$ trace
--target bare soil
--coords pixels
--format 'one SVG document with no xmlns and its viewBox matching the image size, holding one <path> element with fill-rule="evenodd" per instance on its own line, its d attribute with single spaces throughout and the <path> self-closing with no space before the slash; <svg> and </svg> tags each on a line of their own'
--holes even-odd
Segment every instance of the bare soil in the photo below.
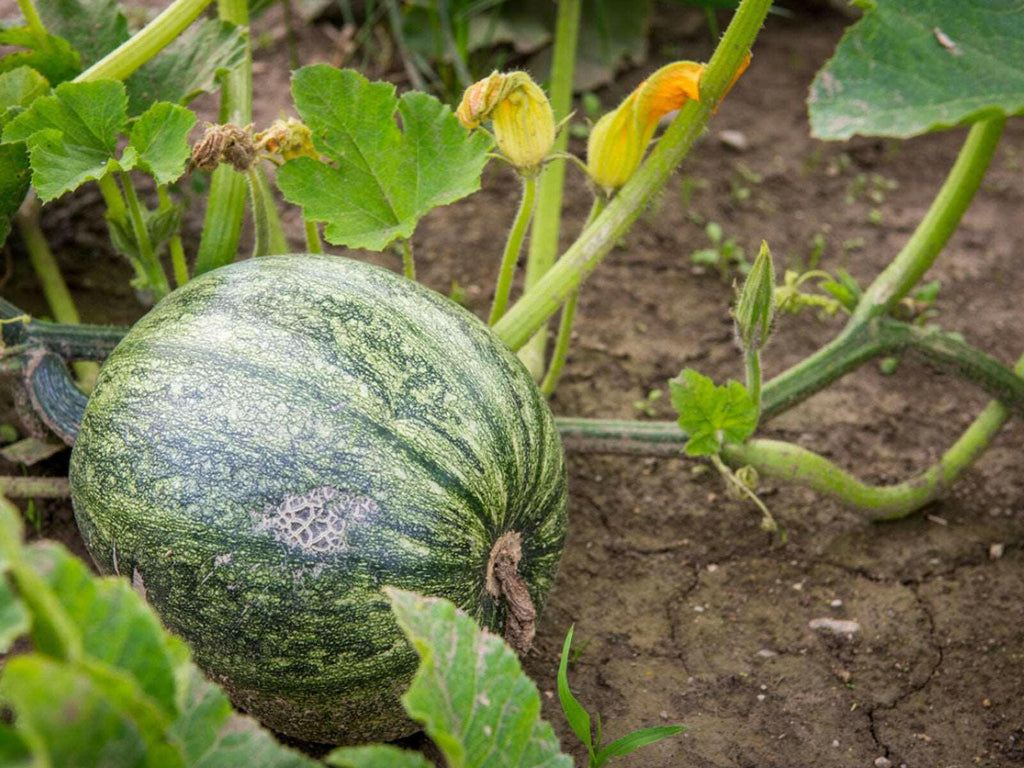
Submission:
<svg viewBox="0 0 1024 768">
<path fill-rule="evenodd" d="M 778 766 L 951 768 L 1024 766 L 1024 426 L 1012 421 L 990 450 L 944 500 L 899 523 L 871 524 L 858 512 L 799 487 L 767 487 L 763 495 L 789 536 L 786 542 L 760 531 L 754 509 L 727 496 L 716 474 L 687 459 L 571 454 L 571 531 L 561 571 L 525 667 L 540 686 L 546 715 L 581 765 L 586 761 L 560 714 L 553 682 L 562 639 L 572 623 L 580 653 L 570 672 L 573 688 L 588 710 L 601 712 L 608 740 L 643 726 L 683 722 L 688 731 L 623 759 L 620 765 L 772 768 Z M 804 100 L 813 75 L 832 51 L 848 19 L 819 10 L 798 9 L 791 18 L 771 16 L 756 47 L 754 63 L 731 93 L 705 137 L 655 204 L 584 286 L 576 337 L 553 408 L 560 415 L 639 418 L 634 403 L 689 364 L 720 381 L 743 376 L 727 310 L 733 290 L 716 273 L 694 269 L 689 253 L 707 245 L 703 224 L 715 220 L 752 255 L 765 238 L 781 266 L 797 268 L 809 260 L 815 234 L 825 237 L 823 269 L 845 268 L 865 285 L 892 259 L 925 211 L 964 139 L 964 129 L 907 141 L 863 140 L 831 145 L 809 138 Z M 763 427 L 764 435 L 801 442 L 876 484 L 906 480 L 936 460 L 985 404 L 985 397 L 952 377 L 904 361 L 891 376 L 871 364 Z M 1024 122 L 1011 121 L 985 184 L 929 279 L 941 280 L 937 321 L 1010 364 L 1024 349 L 1023 295 Z M 493 166 L 479 194 L 425 218 L 414 238 L 421 280 L 445 293 L 456 279 L 467 290 L 470 309 L 485 315 L 504 235 L 517 204 L 518 184 L 510 172 Z M 110 255 L 89 193 L 47 211 L 47 225 L 86 322 L 128 323 L 145 311 L 127 286 L 128 270 Z M 653 27 L 652 62 L 624 74 L 601 99 L 610 107 L 671 53 L 702 61 L 712 51 L 707 31 L 675 6 L 667 6 Z M 784 316 L 764 359 L 769 377 L 801 359 L 837 333 L 842 320 Z M 286 106 L 286 50 L 280 37 L 258 53 L 257 118 L 269 122 Z M 12 242 L 12 270 L 2 294 L 32 313 L 46 312 L 19 243 Z M 41 503 L 42 532 L 84 554 L 67 503 Z M 585 183 L 571 171 L 563 239 L 568 244 L 590 206 Z M 300 33 L 303 63 L 333 59 L 338 47 L 326 28 L 314 25 Z M 742 131 L 750 145 L 740 153 L 720 142 L 724 130 Z M 851 634 L 818 628 L 822 618 L 857 622 Z M 59 456 L 32 471 L 59 474 L 67 462 Z M 666 396 L 652 403 L 658 418 L 672 418 Z M 397 254 L 364 255 L 398 269 Z"/>
</svg>

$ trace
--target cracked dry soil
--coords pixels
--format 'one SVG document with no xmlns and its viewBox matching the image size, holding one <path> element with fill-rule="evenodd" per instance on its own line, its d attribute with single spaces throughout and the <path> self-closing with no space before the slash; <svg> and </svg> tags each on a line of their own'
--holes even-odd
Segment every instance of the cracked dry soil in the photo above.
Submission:
<svg viewBox="0 0 1024 768">
<path fill-rule="evenodd" d="M 581 765 L 586 761 L 559 713 L 554 678 L 563 636 L 573 622 L 579 655 L 569 674 L 573 688 L 588 710 L 601 712 L 608 740 L 641 726 L 683 722 L 688 731 L 622 759 L 621 766 L 813 767 L 1001 768 L 1024 763 L 1024 428 L 1012 421 L 990 450 L 944 500 L 898 524 L 869 524 L 861 514 L 800 488 L 768 485 L 763 496 L 789 535 L 784 543 L 761 532 L 753 509 L 726 496 L 717 477 L 689 460 L 570 453 L 571 531 L 561 570 L 525 666 L 541 688 L 544 712 Z M 812 76 L 831 53 L 847 20 L 792 2 L 793 17 L 770 16 L 749 70 L 730 94 L 707 134 L 662 195 L 586 284 L 581 295 L 577 337 L 553 408 L 557 414 L 637 418 L 633 404 L 689 364 L 721 381 L 743 375 L 727 312 L 732 290 L 714 274 L 695 272 L 688 253 L 707 246 L 702 223 L 715 220 L 750 253 L 766 238 L 781 269 L 807 263 L 815 234 L 826 239 L 821 269 L 845 268 L 865 285 L 887 264 L 919 221 L 963 140 L 963 129 L 902 142 L 864 139 L 838 145 L 809 139 L 804 101 Z M 875 483 L 908 478 L 935 461 L 980 410 L 986 398 L 955 379 L 904 360 L 890 377 L 871 364 L 764 426 L 765 435 L 802 442 Z M 1021 210 L 1024 206 L 1024 124 L 1011 120 L 982 190 L 928 279 L 941 279 L 937 321 L 1008 363 L 1024 350 Z M 519 189 L 510 172 L 490 168 L 481 193 L 425 218 L 414 238 L 422 280 L 444 292 L 458 279 L 477 315 L 486 314 L 505 227 L 513 215 Z M 48 215 L 51 238 L 87 321 L 126 323 L 144 312 L 127 288 L 128 271 L 105 252 L 102 232 L 81 227 L 81 197 Z M 609 107 L 673 52 L 699 61 L 711 54 L 707 31 L 676 6 L 665 6 L 653 26 L 650 62 L 625 73 L 600 96 Z M 841 319 L 783 317 L 764 358 L 769 377 L 802 358 L 839 331 Z M 257 54 L 257 120 L 271 121 L 285 105 L 287 51 L 280 41 Z M 14 273 L 3 294 L 35 314 L 45 307 L 15 242 Z M 44 532 L 82 552 L 67 504 L 42 504 Z M 584 183 L 570 171 L 564 239 L 577 230 L 590 204 Z M 332 59 L 332 42 L 319 24 L 302 31 L 303 64 Z M 740 154 L 717 139 L 722 130 L 743 131 L 750 145 Z M 653 404 L 659 418 L 672 417 L 664 397 Z M 394 254 L 364 256 L 397 269 Z M 299 221 L 290 220 L 293 246 L 302 243 Z M 60 457 L 39 470 L 61 472 Z"/>
</svg>

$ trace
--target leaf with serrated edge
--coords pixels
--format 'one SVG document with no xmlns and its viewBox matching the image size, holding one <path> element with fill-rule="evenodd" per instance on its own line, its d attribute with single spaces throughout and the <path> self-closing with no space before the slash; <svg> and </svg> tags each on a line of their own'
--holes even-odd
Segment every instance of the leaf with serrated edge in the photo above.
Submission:
<svg viewBox="0 0 1024 768">
<path fill-rule="evenodd" d="M 433 764 L 420 753 L 402 749 L 390 745 L 377 744 L 357 747 L 343 747 L 333 751 L 323 760 L 329 765 L 339 768 L 432 768 Z"/>
<path fill-rule="evenodd" d="M 28 66 L 42 74 L 52 84 L 57 84 L 75 77 L 81 70 L 80 56 L 66 39 L 48 34 L 39 39 L 29 27 L 19 27 L 0 30 L 0 45 L 27 49 L 14 52 L 0 58 L 0 72 L 7 72 L 23 66 Z"/>
<path fill-rule="evenodd" d="M 757 409 L 744 386 L 734 380 L 717 388 L 712 380 L 691 369 L 684 369 L 677 378 L 670 380 L 671 403 L 679 414 L 679 424 L 689 437 L 684 449 L 688 455 L 696 456 L 719 453 L 724 442 L 741 442 L 752 434 L 757 424 Z"/>
<path fill-rule="evenodd" d="M 83 67 L 87 68 L 130 38 L 127 22 L 118 0 L 35 0 L 35 5 L 47 31 L 68 40 L 81 57 Z"/>
<path fill-rule="evenodd" d="M 173 182 L 183 174 L 191 152 L 187 136 L 196 122 L 196 116 L 186 108 L 165 102 L 160 102 L 152 106 L 135 121 L 131 129 L 129 146 L 137 152 L 136 167 L 150 173 L 160 185 Z"/>
<path fill-rule="evenodd" d="M 491 142 L 483 133 L 469 135 L 446 106 L 427 94 L 409 92 L 396 101 L 392 84 L 370 82 L 355 72 L 318 64 L 298 70 L 293 77 L 293 94 L 298 111 L 311 130 L 316 149 L 337 164 L 331 165 L 306 157 L 292 160 L 278 170 L 277 181 L 287 201 L 302 206 L 308 219 L 326 222 L 325 238 L 335 244 L 379 250 L 398 237 L 410 237 L 419 219 L 433 207 L 453 202 L 479 189 L 481 174 Z M 393 118 L 397 108 L 402 123 L 401 131 Z"/>
<path fill-rule="evenodd" d="M 822 139 L 845 139 L 854 135 L 908 137 L 989 117 L 1024 113 L 1024 6 L 1016 0 L 976 3 L 959 0 L 889 0 L 871 3 L 861 20 L 847 30 L 834 54 L 812 83 L 808 100 L 812 134 Z"/>
<path fill-rule="evenodd" d="M 201 92 L 210 91 L 216 87 L 216 77 L 244 60 L 248 37 L 243 29 L 230 23 L 209 18 L 193 28 L 144 65 L 126 81 L 129 98 L 129 114 L 136 115 L 144 111 L 154 102 L 165 101 L 184 105 Z"/>
<path fill-rule="evenodd" d="M 503 640 L 479 628 L 475 621 L 442 598 L 427 598 L 393 588 L 385 588 L 398 622 L 420 656 L 420 665 L 403 702 L 409 715 L 423 724 L 428 735 L 443 752 L 449 765 L 461 768 L 484 768 L 494 765 L 499 756 L 503 765 L 525 768 L 572 768 L 571 758 L 562 753 L 550 725 L 540 717 L 541 703 L 536 686 L 522 671 L 517 656 Z"/>
<path fill-rule="evenodd" d="M 27 110 L 10 121 L 4 128 L 2 141 L 26 141 L 29 146 L 34 185 L 44 202 L 76 188 L 86 181 L 100 178 L 113 169 L 129 170 L 135 163 L 135 150 L 127 147 L 119 160 L 116 156 L 117 137 L 125 129 L 127 98 L 123 84 L 113 81 L 98 81 L 85 83 L 64 83 L 57 87 L 53 95 L 36 99 Z"/>
</svg>

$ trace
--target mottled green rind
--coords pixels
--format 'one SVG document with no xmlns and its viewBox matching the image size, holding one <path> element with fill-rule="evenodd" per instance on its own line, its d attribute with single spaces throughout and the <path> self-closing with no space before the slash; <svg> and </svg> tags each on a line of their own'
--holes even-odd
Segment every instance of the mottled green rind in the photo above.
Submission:
<svg viewBox="0 0 1024 768">
<path fill-rule="evenodd" d="M 566 530 L 565 458 L 550 412 L 525 369 L 482 323 L 447 299 L 387 271 L 343 258 L 296 255 L 245 261 L 204 274 L 169 296 L 133 328 L 104 365 L 73 451 L 70 472 L 75 513 L 91 554 L 102 569 L 135 579 L 170 628 L 188 639 L 198 663 L 243 707 L 273 728 L 303 739 L 336 743 L 391 739 L 415 730 L 398 702 L 416 667 L 416 654 L 401 636 L 380 587 L 389 585 L 447 598 L 494 631 L 502 630 L 506 611 L 485 590 L 486 567 L 493 542 L 505 531 L 519 531 L 523 537 L 521 571 L 537 604 L 542 604 L 554 577 Z M 332 551 L 313 551 L 274 526 L 283 500 L 324 488 L 336 489 L 336 518 L 345 519 Z"/>
</svg>

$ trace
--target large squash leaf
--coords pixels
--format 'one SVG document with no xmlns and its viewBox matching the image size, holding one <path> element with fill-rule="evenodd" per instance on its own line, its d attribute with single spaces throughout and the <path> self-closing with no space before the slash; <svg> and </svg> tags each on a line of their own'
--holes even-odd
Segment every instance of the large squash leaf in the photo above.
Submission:
<svg viewBox="0 0 1024 768">
<path fill-rule="evenodd" d="M 32 182 L 44 202 L 73 190 L 87 181 L 99 179 L 109 172 L 137 167 L 152 173 L 161 184 L 173 181 L 183 173 L 189 156 L 187 137 L 196 117 L 181 106 L 157 102 L 138 119 L 127 146 L 118 155 L 118 136 L 128 130 L 127 95 L 125 87 L 121 82 L 102 80 L 97 82 L 63 83 L 51 95 L 36 99 L 27 110 L 18 115 L 5 126 L 2 138 L 5 143 L 24 142 L 28 145 L 32 170 Z"/>
<path fill-rule="evenodd" d="M 300 69 L 293 75 L 292 90 L 297 110 L 311 130 L 316 150 L 330 158 L 334 165 L 302 156 L 283 165 L 276 177 L 287 201 L 303 206 L 307 218 L 326 222 L 325 238 L 331 243 L 380 250 L 398 237 L 409 238 L 420 218 L 432 208 L 452 202 L 478 190 L 490 140 L 481 133 L 470 135 L 458 122 L 448 107 L 426 94 L 413 92 L 396 99 L 394 85 L 370 82 L 354 71 L 316 65 Z M 401 120 L 401 130 L 395 120 L 396 108 Z"/>
<path fill-rule="evenodd" d="M 0 649 L 4 650 L 14 636 L 31 631 L 36 651 L 8 659 L 0 672 L 0 700 L 14 712 L 13 729 L 0 725 L 0 765 L 24 765 L 221 768 L 256 766 L 271 768 L 313 768 L 318 763 L 277 743 L 257 722 L 234 712 L 221 688 L 206 680 L 191 662 L 184 643 L 163 630 L 152 611 L 123 578 L 95 578 L 84 564 L 55 543 L 21 546 L 22 529 L 17 510 L 0 496 Z M 15 597 L 8 578 L 18 586 L 19 597 Z"/>
<path fill-rule="evenodd" d="M 550 725 L 540 717 L 541 701 L 535 684 L 523 673 L 516 654 L 503 640 L 481 629 L 474 620 L 444 599 L 423 597 L 391 588 L 387 591 L 399 624 L 421 657 L 420 665 L 403 702 L 410 716 L 423 724 L 426 732 L 443 752 L 450 768 L 483 768 L 497 764 L 527 768 L 572 768 L 572 759 L 563 753 Z"/>
<path fill-rule="evenodd" d="M 1024 7 L 1019 0 L 987 0 L 983 3 L 960 0 L 860 0 L 867 12 L 845 33 L 834 55 L 813 81 L 808 99 L 812 134 L 822 139 L 845 139 L 855 135 L 906 137 L 999 115 L 1024 113 Z"/>
</svg>

